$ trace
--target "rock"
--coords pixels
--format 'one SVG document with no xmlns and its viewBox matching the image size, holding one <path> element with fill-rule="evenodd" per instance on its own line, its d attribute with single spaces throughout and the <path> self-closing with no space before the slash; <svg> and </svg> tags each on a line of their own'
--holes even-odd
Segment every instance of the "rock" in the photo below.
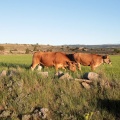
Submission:
<svg viewBox="0 0 120 120">
<path fill-rule="evenodd" d="M 39 120 L 40 118 L 45 119 L 48 117 L 48 108 L 37 108 L 33 111 L 32 116 L 32 118 L 35 120 Z"/>
<path fill-rule="evenodd" d="M 81 82 L 92 83 L 94 81 L 86 79 L 81 79 L 75 78 L 75 81 L 77 81 L 81 83 Z"/>
<path fill-rule="evenodd" d="M 63 79 L 72 80 L 73 78 L 73 77 L 67 73 L 63 75 L 58 79 L 65 80 Z"/>
<path fill-rule="evenodd" d="M 31 116 L 32 115 L 23 115 L 22 118 L 22 120 L 30 120 Z"/>
<path fill-rule="evenodd" d="M 6 76 L 7 73 L 6 70 L 3 70 L 0 74 L 0 76 Z"/>
<path fill-rule="evenodd" d="M 85 73 L 83 76 L 84 79 L 93 80 L 98 80 L 100 78 L 99 74 L 98 74 L 94 72 L 87 72 L 89 73 Z"/>
<path fill-rule="evenodd" d="M 39 113 L 33 113 L 32 116 L 33 120 L 39 120 L 40 118 Z"/>
<path fill-rule="evenodd" d="M 84 88 L 89 89 L 91 88 L 89 84 L 85 82 L 83 82 L 81 83 Z"/>
<path fill-rule="evenodd" d="M 46 119 L 47 117 L 48 108 L 43 108 L 39 111 L 43 114 L 40 115 L 42 115 L 42 119 Z"/>
<path fill-rule="evenodd" d="M 56 75 L 54 76 L 59 78 L 65 74 L 61 71 L 59 71 L 55 74 Z"/>
<path fill-rule="evenodd" d="M 38 72 L 41 76 L 46 77 L 48 77 L 48 72 Z"/>
<path fill-rule="evenodd" d="M 4 110 L 0 115 L 0 117 L 9 117 L 11 115 L 11 111 L 7 110 Z"/>
<path fill-rule="evenodd" d="M 48 112 L 48 108 L 41 108 L 40 112 L 41 111 L 43 113 L 44 113 Z"/>
</svg>

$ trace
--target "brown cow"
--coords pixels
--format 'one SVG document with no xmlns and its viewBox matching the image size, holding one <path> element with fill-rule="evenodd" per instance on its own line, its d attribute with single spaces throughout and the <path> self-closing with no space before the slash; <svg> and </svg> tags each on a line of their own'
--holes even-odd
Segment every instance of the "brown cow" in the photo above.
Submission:
<svg viewBox="0 0 120 120">
<path fill-rule="evenodd" d="M 76 53 L 72 54 L 67 54 L 67 57 L 71 60 L 76 62 L 78 66 L 78 69 L 81 70 L 81 68 L 80 64 L 84 66 L 90 66 L 91 68 L 91 70 L 95 70 L 95 68 L 99 66 L 103 63 L 111 64 L 111 61 L 108 55 L 99 55 L 95 54 L 83 53 Z"/>
<path fill-rule="evenodd" d="M 43 66 L 50 67 L 50 66 L 54 66 L 57 72 L 58 68 L 63 68 L 64 70 L 66 66 L 67 67 L 72 71 L 76 71 L 76 67 L 75 62 L 70 61 L 70 60 L 66 55 L 66 54 L 59 52 L 35 52 L 33 55 L 31 68 L 33 71 L 35 67 L 39 64 Z"/>
</svg>

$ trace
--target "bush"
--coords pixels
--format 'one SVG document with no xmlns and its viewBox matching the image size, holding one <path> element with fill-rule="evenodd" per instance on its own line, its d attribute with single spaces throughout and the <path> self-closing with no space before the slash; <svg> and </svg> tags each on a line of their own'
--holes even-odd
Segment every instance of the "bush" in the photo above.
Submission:
<svg viewBox="0 0 120 120">
<path fill-rule="evenodd" d="M 30 50 L 27 48 L 25 53 L 28 54 L 29 54 Z"/>
<path fill-rule="evenodd" d="M 33 51 L 37 51 L 37 46 L 34 46 L 34 47 Z"/>
<path fill-rule="evenodd" d="M 116 53 L 120 53 L 120 50 L 115 48 L 114 51 Z"/>
</svg>

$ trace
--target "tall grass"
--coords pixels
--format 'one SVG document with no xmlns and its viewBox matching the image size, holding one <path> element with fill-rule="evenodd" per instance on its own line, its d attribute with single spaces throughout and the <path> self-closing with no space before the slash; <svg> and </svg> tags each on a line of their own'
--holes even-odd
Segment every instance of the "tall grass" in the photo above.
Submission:
<svg viewBox="0 0 120 120">
<path fill-rule="evenodd" d="M 49 114 L 48 119 L 61 120 L 101 120 L 105 119 L 110 120 L 114 120 L 119 117 L 120 109 L 119 111 L 120 103 L 120 73 L 119 75 L 120 67 L 120 56 L 111 56 L 112 66 L 106 65 L 102 65 L 96 69 L 95 73 L 96 72 L 101 75 L 103 80 L 104 79 L 110 82 L 112 86 L 108 88 L 100 85 L 96 82 L 93 84 L 89 90 L 82 87 L 82 86 L 78 81 L 70 80 L 61 80 L 54 76 L 55 71 L 54 68 L 45 68 L 44 71 L 48 71 L 49 75 L 49 78 L 42 77 L 37 71 L 32 71 L 28 69 L 31 63 L 32 59 L 32 55 L 0 55 L 0 71 L 7 69 L 7 76 L 1 77 L 0 80 L 0 104 L 4 106 L 7 109 L 11 110 L 18 115 L 30 114 L 34 109 L 36 107 L 45 107 L 49 109 Z M 74 73 L 70 71 L 66 71 L 74 78 L 78 78 L 82 77 L 84 73 L 90 71 L 90 67 L 86 67 L 82 66 L 82 72 L 78 71 Z M 17 72 L 11 76 L 8 75 L 11 70 Z M 15 115 L 11 119 L 15 120 Z"/>
</svg>

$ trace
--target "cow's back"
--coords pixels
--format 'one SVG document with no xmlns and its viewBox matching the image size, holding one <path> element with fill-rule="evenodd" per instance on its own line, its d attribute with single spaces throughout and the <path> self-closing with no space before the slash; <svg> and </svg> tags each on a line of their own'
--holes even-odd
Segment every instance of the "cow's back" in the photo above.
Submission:
<svg viewBox="0 0 120 120">
<path fill-rule="evenodd" d="M 58 63 L 63 63 L 71 61 L 70 60 L 66 55 L 65 53 L 60 52 L 56 52 L 55 55 L 55 62 Z"/>
<path fill-rule="evenodd" d="M 82 53 L 75 53 L 74 56 L 75 61 L 78 62 L 83 65 L 88 66 L 89 66 L 92 61 L 93 61 L 93 57 L 92 54 Z"/>
<path fill-rule="evenodd" d="M 56 52 L 44 52 L 41 57 L 40 62 L 41 63 L 44 65 L 50 67 L 48 66 L 53 66 L 54 65 L 55 53 Z"/>
<path fill-rule="evenodd" d="M 32 62 L 34 63 L 38 63 L 40 60 L 43 53 L 44 52 L 35 52 L 33 55 Z"/>
</svg>

